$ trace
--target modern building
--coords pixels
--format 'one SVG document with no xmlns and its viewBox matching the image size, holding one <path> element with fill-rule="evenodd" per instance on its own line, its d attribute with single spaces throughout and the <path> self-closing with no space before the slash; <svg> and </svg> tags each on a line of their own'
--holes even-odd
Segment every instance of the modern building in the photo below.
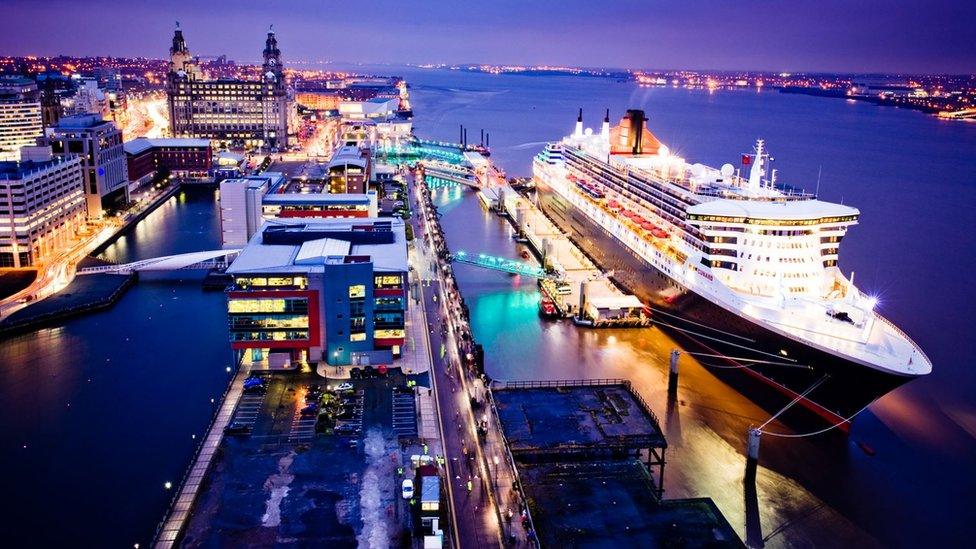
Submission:
<svg viewBox="0 0 976 549">
<path fill-rule="evenodd" d="M 330 193 L 338 193 L 361 194 L 366 192 L 371 176 L 371 157 L 369 149 L 353 145 L 345 145 L 337 149 L 330 160 L 328 167 L 328 185 Z"/>
<path fill-rule="evenodd" d="M 25 78 L 5 76 L 0 78 L 0 161 L 18 161 L 21 147 L 33 145 L 42 134 L 41 106 L 37 86 L 33 80 Z"/>
<path fill-rule="evenodd" d="M 82 160 L 75 156 L 54 158 L 49 147 L 23 147 L 20 161 L 0 161 L 0 266 L 17 268 L 33 266 L 67 246 L 85 222 L 85 197 L 83 191 Z"/>
<path fill-rule="evenodd" d="M 171 57 L 167 79 L 167 92 L 171 133 L 175 137 L 210 139 L 233 148 L 256 147 L 282 151 L 289 146 L 288 133 L 289 104 L 279 50 L 274 32 L 268 31 L 263 56 L 264 60 L 260 78 L 255 80 L 227 79 L 210 80 L 205 77 L 191 57 L 181 30 L 177 26 L 170 51 Z"/>
<path fill-rule="evenodd" d="M 150 180 L 162 171 L 181 178 L 207 178 L 213 165 L 213 150 L 209 140 L 185 138 L 137 138 L 123 144 L 127 162 L 128 176 L 134 185 L 142 184 Z"/>
<path fill-rule="evenodd" d="M 245 364 L 278 365 L 290 362 L 326 362 L 332 365 L 390 364 L 400 353 L 405 337 L 405 312 L 407 305 L 407 253 L 404 223 L 400 220 L 359 219 L 301 220 L 268 220 L 250 240 L 227 270 L 234 282 L 227 292 L 231 345 Z"/>
<path fill-rule="evenodd" d="M 60 156 L 78 155 L 82 161 L 88 217 L 92 219 L 101 217 L 105 209 L 123 205 L 129 202 L 127 164 L 122 142 L 122 133 L 111 121 L 103 120 L 100 115 L 90 113 L 64 117 L 60 119 L 57 126 L 47 129 L 45 137 L 38 140 L 39 144 L 51 147 L 54 154 Z"/>
<path fill-rule="evenodd" d="M 378 200 L 375 190 L 364 193 L 330 193 L 326 181 L 321 178 L 295 178 L 288 180 L 278 172 L 266 172 L 262 174 L 241 178 L 223 180 L 220 184 L 220 213 L 223 247 L 228 248 L 238 248 L 244 246 L 267 220 L 299 218 L 303 220 L 345 218 L 372 218 L 378 216 Z"/>
</svg>

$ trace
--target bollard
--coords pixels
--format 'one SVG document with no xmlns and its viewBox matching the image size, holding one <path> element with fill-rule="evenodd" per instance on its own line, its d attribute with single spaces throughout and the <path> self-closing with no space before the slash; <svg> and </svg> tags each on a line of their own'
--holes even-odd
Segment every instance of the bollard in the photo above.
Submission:
<svg viewBox="0 0 976 549">
<path fill-rule="evenodd" d="M 681 353 L 678 349 L 673 349 L 670 355 L 668 386 L 668 394 L 673 396 L 677 391 L 679 371 L 679 360 Z"/>
<path fill-rule="evenodd" d="M 754 427 L 750 427 L 748 431 L 747 456 L 749 461 L 753 463 L 757 462 L 759 453 L 761 432 L 760 430 Z"/>
</svg>

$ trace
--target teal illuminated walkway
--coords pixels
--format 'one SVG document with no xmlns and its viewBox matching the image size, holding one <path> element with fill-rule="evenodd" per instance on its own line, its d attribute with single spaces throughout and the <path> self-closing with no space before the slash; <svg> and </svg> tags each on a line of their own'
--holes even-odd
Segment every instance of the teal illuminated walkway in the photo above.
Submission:
<svg viewBox="0 0 976 549">
<path fill-rule="evenodd" d="M 557 274 L 549 273 L 540 267 L 532 265 L 515 260 L 483 254 L 473 255 L 463 251 L 459 251 L 451 256 L 452 262 L 472 265 L 492 270 L 513 274 L 529 276 L 542 279 L 548 279 L 555 280 L 559 278 Z"/>
</svg>

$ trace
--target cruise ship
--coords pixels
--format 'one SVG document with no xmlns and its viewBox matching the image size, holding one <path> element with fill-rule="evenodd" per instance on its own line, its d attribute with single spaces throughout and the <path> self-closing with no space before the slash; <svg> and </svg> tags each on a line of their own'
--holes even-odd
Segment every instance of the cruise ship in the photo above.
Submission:
<svg viewBox="0 0 976 549">
<path fill-rule="evenodd" d="M 742 155 L 740 169 L 728 163 L 718 169 L 686 161 L 673 153 L 648 130 L 644 111 L 629 109 L 618 125 L 611 128 L 609 110 L 599 132 L 584 128 L 581 110 L 573 134 L 547 146 L 533 160 L 537 205 L 581 248 L 620 285 L 643 300 L 655 324 L 675 336 L 705 365 L 743 379 L 747 388 L 771 387 L 772 402 L 798 402 L 824 419 L 844 427 L 871 402 L 905 382 L 931 372 L 932 363 L 914 341 L 876 311 L 877 300 L 856 288 L 853 273 L 846 277 L 838 267 L 839 247 L 848 228 L 858 223 L 859 211 L 853 207 L 822 201 L 811 195 L 777 183 L 765 142 L 758 140 L 752 154 Z"/>
</svg>

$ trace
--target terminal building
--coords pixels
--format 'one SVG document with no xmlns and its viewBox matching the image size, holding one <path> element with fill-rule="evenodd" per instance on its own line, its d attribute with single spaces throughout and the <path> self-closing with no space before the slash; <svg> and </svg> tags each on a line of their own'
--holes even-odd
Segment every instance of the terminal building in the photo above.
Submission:
<svg viewBox="0 0 976 549">
<path fill-rule="evenodd" d="M 49 147 L 23 147 L 19 155 L 22 161 L 0 161 L 0 267 L 9 268 L 30 267 L 68 246 L 85 222 L 86 211 L 81 159 L 75 156 L 54 157 Z"/>
<path fill-rule="evenodd" d="M 81 158 L 85 187 L 85 191 L 88 218 L 94 219 L 103 216 L 104 209 L 124 205 L 129 202 L 128 175 L 126 156 L 122 144 L 122 133 L 111 121 L 103 120 L 99 114 L 84 114 L 62 117 L 56 126 L 46 130 L 46 136 L 38 140 L 38 144 L 51 147 L 54 154 L 60 156 L 77 156 Z"/>
<path fill-rule="evenodd" d="M 213 151 L 210 141 L 205 139 L 177 138 L 163 138 L 153 139 L 142 137 L 124 143 L 123 147 L 126 155 L 129 179 L 136 185 L 146 183 L 161 172 L 178 177 L 199 179 L 208 177 L 213 163 Z"/>
<path fill-rule="evenodd" d="M 281 367 L 298 362 L 323 362 L 333 365 L 369 365 L 387 364 L 400 355 L 405 336 L 405 312 L 407 305 L 407 251 L 404 221 L 397 219 L 328 219 L 314 220 L 281 219 L 264 222 L 226 271 L 234 280 L 227 292 L 231 345 L 240 360 L 255 367 Z"/>
<path fill-rule="evenodd" d="M 329 193 L 329 182 L 323 178 L 297 178 L 289 180 L 278 172 L 267 172 L 243 178 L 226 179 L 220 182 L 220 217 L 223 247 L 228 248 L 238 248 L 247 244 L 265 221 L 275 219 L 301 219 L 372 218 L 378 216 L 378 199 L 375 191 L 352 193 Z"/>
<path fill-rule="evenodd" d="M 269 30 L 263 55 L 263 64 L 260 78 L 254 80 L 206 78 L 191 56 L 181 30 L 177 26 L 170 51 L 170 63 L 167 78 L 167 93 L 171 134 L 175 137 L 210 139 L 232 148 L 264 148 L 272 150 L 283 150 L 288 147 L 288 99 L 279 50 L 274 32 Z"/>
<path fill-rule="evenodd" d="M 36 83 L 31 79 L 7 76 L 0 78 L 0 161 L 14 161 L 19 160 L 21 147 L 35 145 L 37 138 L 42 135 L 42 128 L 41 105 Z"/>
</svg>

